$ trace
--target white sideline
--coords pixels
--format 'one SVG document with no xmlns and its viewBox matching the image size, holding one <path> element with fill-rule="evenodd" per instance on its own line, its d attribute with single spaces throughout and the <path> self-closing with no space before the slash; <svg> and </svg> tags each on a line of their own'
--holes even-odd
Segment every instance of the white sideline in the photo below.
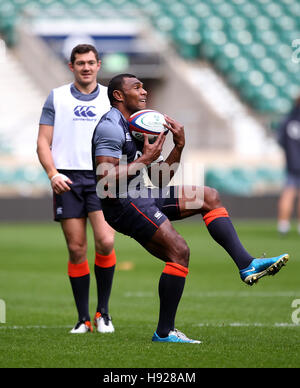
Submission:
<svg viewBox="0 0 300 388">
<path fill-rule="evenodd" d="M 238 327 L 267 327 L 271 328 L 272 327 L 277 328 L 296 327 L 300 328 L 299 324 L 290 323 L 286 322 L 274 323 L 262 323 L 256 322 L 250 323 L 242 322 L 220 323 L 200 323 L 195 323 L 190 326 L 197 327 L 211 327 L 215 328 Z M 0 324 L 0 330 L 15 330 L 38 329 L 69 329 L 73 327 L 69 325 L 52 326 L 42 325 L 17 325 L 7 326 Z"/>
<path fill-rule="evenodd" d="M 218 324 L 214 323 L 202 323 L 194 324 L 191 326 L 202 327 L 214 327 L 218 328 L 233 327 L 273 327 L 277 328 L 294 327 L 299 327 L 300 329 L 300 324 L 288 323 L 289 322 L 273 323 L 273 324 L 253 322 L 254 323 L 237 322 L 234 322 L 230 323 L 222 323 Z"/>
<path fill-rule="evenodd" d="M 42 325 L 18 325 L 6 326 L 1 324 L 0 326 L 0 330 L 16 330 L 35 329 L 68 329 L 73 327 L 69 325 L 52 326 Z"/>
<path fill-rule="evenodd" d="M 184 296 L 187 297 L 211 298 L 217 297 L 228 298 L 232 298 L 255 297 L 296 297 L 300 297 L 300 290 L 298 291 L 274 292 L 270 291 L 269 292 L 243 291 L 239 292 L 235 291 L 226 291 L 192 292 L 184 292 Z M 127 292 L 123 295 L 128 298 L 134 297 L 137 298 L 149 298 L 155 297 L 156 294 L 153 292 L 138 292 Z"/>
</svg>

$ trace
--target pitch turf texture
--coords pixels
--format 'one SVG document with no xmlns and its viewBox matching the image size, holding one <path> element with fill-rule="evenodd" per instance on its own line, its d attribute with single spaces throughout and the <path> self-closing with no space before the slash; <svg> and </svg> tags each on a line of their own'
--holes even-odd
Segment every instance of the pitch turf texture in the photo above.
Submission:
<svg viewBox="0 0 300 388">
<path fill-rule="evenodd" d="M 116 330 L 114 334 L 89 333 L 85 335 L 72 335 L 68 332 L 76 322 L 77 318 L 68 277 L 65 242 L 58 224 L 0 224 L 0 244 L 1 258 L 0 281 L 0 298 L 6 303 L 6 323 L 0 323 L 0 367 L 55 367 L 128 368 L 165 368 L 242 367 L 300 367 L 300 326 L 292 322 L 292 313 L 300 322 L 300 313 L 292 304 L 295 299 L 300 299 L 300 236 L 294 231 L 284 238 L 280 238 L 277 234 L 274 222 L 235 222 L 242 242 L 252 254 L 258 257 L 265 251 L 269 257 L 286 252 L 290 254 L 290 262 L 274 277 L 265 277 L 251 288 L 240 281 L 237 269 L 227 254 L 210 237 L 203 223 L 191 222 L 175 223 L 175 227 L 186 239 L 191 249 L 190 270 L 181 302 L 177 314 L 176 327 L 190 337 L 204 341 L 201 345 L 151 343 L 151 338 L 157 322 L 159 301 L 158 296 L 158 281 L 164 265 L 145 251 L 134 240 L 118 234 L 115 239 L 118 262 L 110 303 L 110 310 Z M 93 254 L 92 232 L 89 228 L 89 260 L 91 272 L 90 313 L 94 315 L 96 303 L 96 287 L 93 270 Z"/>
</svg>

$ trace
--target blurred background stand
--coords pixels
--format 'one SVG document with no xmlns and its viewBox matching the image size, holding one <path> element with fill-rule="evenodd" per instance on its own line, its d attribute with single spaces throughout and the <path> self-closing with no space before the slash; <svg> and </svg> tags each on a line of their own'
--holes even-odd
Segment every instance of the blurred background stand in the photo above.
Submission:
<svg viewBox="0 0 300 388">
<path fill-rule="evenodd" d="M 50 184 L 37 159 L 35 148 L 41 108 L 51 89 L 72 80 L 67 64 L 72 47 L 79 43 L 92 43 L 98 48 L 102 63 L 99 80 L 106 85 L 110 78 L 118 73 L 131 72 L 143 81 L 148 92 L 148 107 L 172 116 L 185 125 L 187 142 L 183 161 L 192 165 L 204 165 L 204 183 L 218 189 L 228 203 L 234 217 L 276 218 L 276 203 L 284 181 L 284 156 L 276 141 L 276 130 L 278 123 L 290 110 L 294 100 L 299 94 L 300 77 L 298 52 L 300 45 L 300 3 L 296 0 L 115 0 L 0 0 L 0 220 L 19 219 L 49 219 L 51 212 L 49 208 Z M 171 146 L 170 136 L 165 150 L 166 154 Z"/>
</svg>

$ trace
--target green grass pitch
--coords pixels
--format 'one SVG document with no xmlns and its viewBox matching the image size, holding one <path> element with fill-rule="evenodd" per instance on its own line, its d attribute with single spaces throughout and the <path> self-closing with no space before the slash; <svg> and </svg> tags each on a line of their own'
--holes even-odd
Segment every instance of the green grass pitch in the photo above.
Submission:
<svg viewBox="0 0 300 388">
<path fill-rule="evenodd" d="M 259 257 L 265 252 L 269 257 L 289 252 L 291 261 L 274 277 L 265 277 L 251 288 L 240 281 L 237 269 L 227 253 L 212 240 L 202 222 L 192 221 L 174 223 L 176 228 L 186 239 L 191 249 L 190 270 L 176 320 L 176 327 L 190 337 L 204 341 L 201 345 L 151 343 L 151 338 L 157 322 L 159 301 L 158 296 L 158 282 L 164 264 L 151 256 L 132 239 L 118 234 L 115 239 L 118 262 L 110 303 L 110 310 L 116 330 L 114 334 L 89 333 L 85 335 L 72 335 L 68 332 L 76 322 L 77 317 L 67 274 L 67 251 L 62 233 L 58 224 L 0 224 L 0 297 L 6 304 L 6 323 L 0 323 L 0 367 L 31 367 L 136 368 L 272 367 L 300 367 L 300 325 L 293 322 L 292 315 L 300 320 L 300 312 L 291 305 L 297 298 L 300 306 L 300 236 L 294 231 L 284 238 L 278 236 L 274 222 L 235 222 L 241 241 L 253 256 Z M 89 248 L 88 257 L 91 271 L 90 312 L 94 315 L 96 304 L 96 288 L 93 271 L 94 256 L 91 229 L 89 228 Z"/>
</svg>

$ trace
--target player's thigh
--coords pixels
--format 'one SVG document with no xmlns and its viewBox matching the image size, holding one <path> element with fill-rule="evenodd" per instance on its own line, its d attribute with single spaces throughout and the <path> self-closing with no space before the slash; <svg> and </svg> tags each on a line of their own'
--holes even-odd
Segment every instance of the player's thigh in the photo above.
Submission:
<svg viewBox="0 0 300 388">
<path fill-rule="evenodd" d="M 197 214 L 201 214 L 203 215 L 212 210 L 221 206 L 222 205 L 218 191 L 216 189 L 206 186 L 181 186 L 179 192 L 179 205 L 181 217 L 183 219 Z"/>
<path fill-rule="evenodd" d="M 204 205 L 205 201 L 205 191 L 206 191 L 204 186 L 200 187 L 196 186 L 181 186 L 178 190 L 178 200 L 181 218 L 189 217 L 200 213 Z"/>
<path fill-rule="evenodd" d="M 190 252 L 187 244 L 184 239 L 174 228 L 168 219 L 163 222 L 155 233 L 152 237 L 144 246 L 151 254 L 160 259 L 166 262 L 174 262 L 182 265 L 188 267 L 189 260 L 189 256 Z"/>
<path fill-rule="evenodd" d="M 61 225 L 66 241 L 71 258 L 74 258 L 74 260 L 80 260 L 77 258 L 85 255 L 87 247 L 86 226 L 86 218 L 70 218 L 68 219 L 64 219 L 60 221 Z"/>
<path fill-rule="evenodd" d="M 115 232 L 113 228 L 107 223 L 104 217 L 103 210 L 99 211 L 95 211 L 88 213 L 88 215 L 93 231 L 95 244 L 97 252 L 104 255 L 108 255 L 112 251 L 114 244 L 114 240 Z"/>
</svg>

